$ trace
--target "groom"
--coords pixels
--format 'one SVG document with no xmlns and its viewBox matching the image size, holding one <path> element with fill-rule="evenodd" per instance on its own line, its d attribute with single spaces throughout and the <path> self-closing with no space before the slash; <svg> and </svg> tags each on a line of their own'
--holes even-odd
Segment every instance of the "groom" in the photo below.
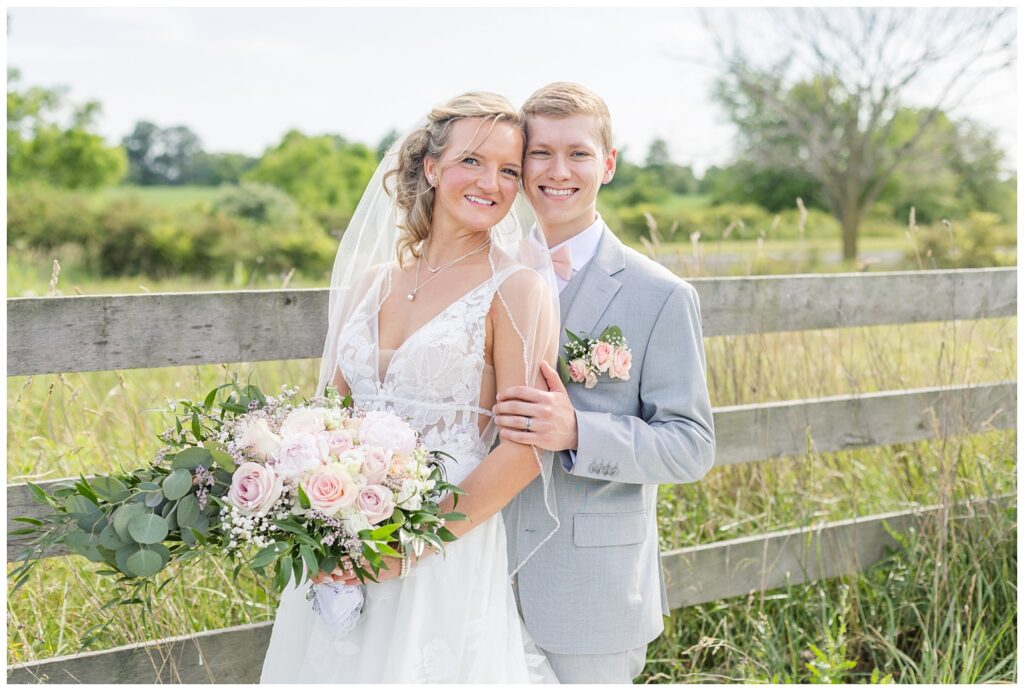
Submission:
<svg viewBox="0 0 1024 691">
<path fill-rule="evenodd" d="M 566 359 L 567 329 L 580 337 L 598 338 L 609 325 L 619 327 L 628 347 L 593 380 L 563 384 L 555 369 L 542 365 L 547 391 L 520 386 L 500 391 L 494 411 L 503 438 L 556 451 L 553 479 L 560 529 L 532 555 L 516 575 L 517 591 L 526 627 L 563 683 L 628 683 L 643 670 L 647 645 L 663 631 L 662 614 L 669 614 L 659 555 L 656 513 L 658 484 L 698 481 L 712 467 L 715 443 L 712 415 L 707 388 L 698 299 L 692 287 L 661 266 L 623 245 L 595 212 L 598 192 L 615 174 L 616 152 L 611 143 L 610 115 L 603 100 L 583 86 L 555 82 L 534 93 L 522 107 L 527 117 L 527 141 L 522 182 L 552 254 L 560 293 L 562 331 L 559 354 Z M 523 490 L 505 509 L 511 563 L 517 563 L 537 545 L 535 517 L 546 515 L 540 478 Z M 581 375 L 578 360 L 573 374 Z"/>
</svg>

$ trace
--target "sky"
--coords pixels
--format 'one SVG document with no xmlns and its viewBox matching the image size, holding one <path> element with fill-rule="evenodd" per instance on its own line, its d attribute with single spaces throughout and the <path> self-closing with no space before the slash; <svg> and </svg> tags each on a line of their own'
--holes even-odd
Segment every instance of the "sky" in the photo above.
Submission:
<svg viewBox="0 0 1024 691">
<path fill-rule="evenodd" d="M 294 127 L 308 134 L 334 133 L 375 146 L 392 128 L 403 131 L 434 105 L 468 89 L 500 92 L 518 105 L 537 88 L 552 81 L 576 81 L 603 96 L 612 114 L 615 142 L 629 160 L 641 163 L 653 138 L 666 139 L 673 159 L 702 173 L 709 165 L 726 163 L 734 156 L 734 130 L 709 95 L 716 72 L 710 63 L 715 47 L 693 8 L 533 8 L 491 9 L 463 8 L 410 9 L 118 8 L 12 8 L 8 10 L 7 65 L 21 70 L 22 85 L 68 86 L 71 101 L 100 100 L 103 109 L 96 128 L 111 142 L 118 142 L 141 119 L 163 126 L 186 125 L 199 135 L 207 151 L 234 151 L 258 156 Z M 1016 68 L 982 82 L 959 111 L 995 128 L 1013 166 L 1016 159 Z M 761 10 L 731 9 L 737 27 L 757 26 Z"/>
</svg>

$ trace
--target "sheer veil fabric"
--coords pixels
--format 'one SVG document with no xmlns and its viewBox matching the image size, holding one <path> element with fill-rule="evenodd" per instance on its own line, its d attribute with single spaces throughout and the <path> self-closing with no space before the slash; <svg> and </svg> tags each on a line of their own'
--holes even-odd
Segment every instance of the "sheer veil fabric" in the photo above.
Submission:
<svg viewBox="0 0 1024 691">
<path fill-rule="evenodd" d="M 373 175 L 341 240 L 333 269 L 329 299 L 328 329 L 320 369 L 317 391 L 322 392 L 333 380 L 338 369 L 339 335 L 358 310 L 377 311 L 390 293 L 389 269 L 398 261 L 399 226 L 403 215 L 385 188 L 387 174 L 397 167 L 399 150 L 409 133 L 426 123 L 422 120 L 392 145 Z M 544 388 L 539 363 L 546 358 L 554 366 L 557 355 L 559 320 L 558 290 L 546 243 L 538 227 L 522 219 L 532 219 L 532 212 L 520 193 L 508 215 L 490 231 L 491 244 L 487 250 L 491 281 L 494 285 L 494 305 L 505 312 L 520 340 L 523 355 L 522 384 Z M 526 556 L 510 567 L 512 576 L 560 526 L 551 479 L 554 453 L 534 448 L 543 486 L 547 512 L 546 529 L 536 531 L 535 544 L 521 551 Z M 489 420 L 480 437 L 489 447 L 497 438 L 497 428 L 488 410 Z"/>
</svg>

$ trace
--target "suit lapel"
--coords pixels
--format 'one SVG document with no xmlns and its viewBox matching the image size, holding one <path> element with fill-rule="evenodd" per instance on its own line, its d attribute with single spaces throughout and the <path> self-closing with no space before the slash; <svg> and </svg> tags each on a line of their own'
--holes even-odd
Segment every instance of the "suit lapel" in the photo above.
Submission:
<svg viewBox="0 0 1024 691">
<path fill-rule="evenodd" d="M 562 325 L 561 344 L 566 342 L 565 329 L 569 329 L 578 335 L 595 337 L 599 334 L 594 332 L 599 319 L 621 287 L 621 282 L 613 277 L 625 267 L 623 246 L 605 225 L 595 256 L 580 277 L 580 281 L 568 305 L 562 305 Z M 566 286 L 565 291 L 574 287 Z"/>
</svg>

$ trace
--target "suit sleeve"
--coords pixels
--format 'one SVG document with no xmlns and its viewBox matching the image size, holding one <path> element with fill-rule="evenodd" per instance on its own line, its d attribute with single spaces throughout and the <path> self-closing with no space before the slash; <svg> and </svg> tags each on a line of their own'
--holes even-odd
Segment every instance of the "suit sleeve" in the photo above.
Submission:
<svg viewBox="0 0 1024 691">
<path fill-rule="evenodd" d="M 640 417 L 576 410 L 579 444 L 570 473 L 575 476 L 637 484 L 670 484 L 698 481 L 713 465 L 715 446 L 714 426 L 706 378 L 706 364 L 702 338 L 698 297 L 691 285 L 680 284 L 670 293 L 657 318 L 639 370 L 631 375 L 640 377 Z"/>
</svg>

